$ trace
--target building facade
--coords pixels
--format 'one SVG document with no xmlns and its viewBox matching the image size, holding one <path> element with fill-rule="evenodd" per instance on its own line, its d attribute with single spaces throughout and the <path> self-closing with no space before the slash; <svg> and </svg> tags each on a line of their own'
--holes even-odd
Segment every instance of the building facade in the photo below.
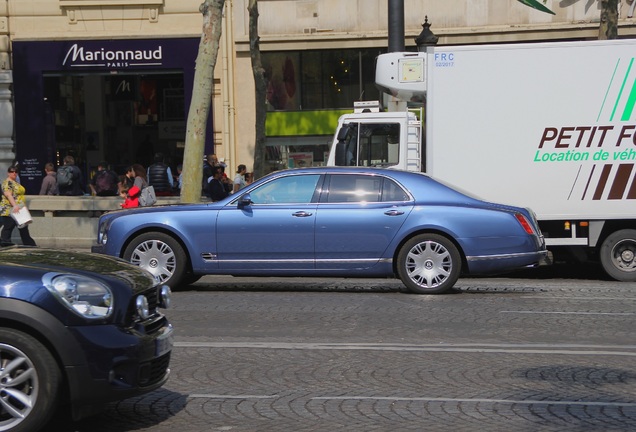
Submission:
<svg viewBox="0 0 636 432">
<path fill-rule="evenodd" d="M 37 193 L 46 161 L 59 164 L 65 155 L 72 154 L 87 175 L 103 159 L 119 171 L 133 163 L 150 164 L 154 153 L 162 152 L 173 168 L 181 162 L 197 52 L 202 26 L 199 0 L 0 0 L 0 167 L 2 174 L 15 159 L 21 164 L 21 179 L 30 194 Z M 267 170 L 323 163 L 338 116 L 350 110 L 356 100 L 377 100 L 381 97 L 374 84 L 374 57 L 388 49 L 388 0 L 259 0 L 260 45 L 268 81 Z M 600 2 L 564 2 L 549 0 L 545 3 L 556 15 L 542 13 L 513 0 L 404 0 L 405 49 L 413 51 L 426 16 L 441 45 L 591 39 L 598 38 Z M 248 0 L 225 0 L 223 31 L 215 72 L 214 94 L 205 152 L 214 152 L 228 164 L 230 176 L 238 164 L 246 164 L 251 171 L 254 147 L 254 84 L 249 51 Z M 636 23 L 632 17 L 634 1 L 620 0 L 618 37 L 635 37 Z"/>
</svg>

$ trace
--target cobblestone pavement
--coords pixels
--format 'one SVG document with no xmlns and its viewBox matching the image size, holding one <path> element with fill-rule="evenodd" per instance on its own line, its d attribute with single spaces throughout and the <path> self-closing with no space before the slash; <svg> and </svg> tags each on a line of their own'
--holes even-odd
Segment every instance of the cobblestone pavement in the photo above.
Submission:
<svg viewBox="0 0 636 432">
<path fill-rule="evenodd" d="M 50 426 L 55 432 L 148 431 L 158 432 L 249 431 L 636 431 L 636 346 L 633 335 L 636 328 L 636 284 L 580 279 L 461 279 L 452 295 L 421 296 L 404 293 L 400 282 L 392 280 L 328 279 L 267 279 L 208 277 L 187 289 L 175 292 L 174 307 L 168 313 L 177 331 L 171 366 L 173 374 L 165 387 L 150 394 L 109 405 L 104 413 L 76 424 L 59 417 Z"/>
</svg>

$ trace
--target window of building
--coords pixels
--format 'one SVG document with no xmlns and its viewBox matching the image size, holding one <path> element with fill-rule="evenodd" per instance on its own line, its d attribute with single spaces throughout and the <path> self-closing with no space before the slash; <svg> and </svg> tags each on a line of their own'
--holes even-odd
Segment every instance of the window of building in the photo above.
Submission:
<svg viewBox="0 0 636 432">
<path fill-rule="evenodd" d="M 377 49 L 323 50 L 292 52 L 268 52 L 261 54 L 268 82 L 267 101 L 269 110 L 310 110 L 344 108 L 354 107 L 352 102 L 362 100 L 376 100 L 381 96 L 375 85 L 375 59 L 382 51 Z"/>
</svg>

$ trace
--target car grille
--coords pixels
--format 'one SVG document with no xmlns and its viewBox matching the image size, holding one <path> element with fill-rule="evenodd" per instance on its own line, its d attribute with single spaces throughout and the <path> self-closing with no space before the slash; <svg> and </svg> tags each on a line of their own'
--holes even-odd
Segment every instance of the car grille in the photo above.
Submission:
<svg viewBox="0 0 636 432">
<path fill-rule="evenodd" d="M 170 360 L 170 352 L 149 362 L 144 363 L 140 365 L 139 372 L 138 382 L 141 387 L 151 386 L 161 381 L 165 376 L 168 371 Z"/>
</svg>

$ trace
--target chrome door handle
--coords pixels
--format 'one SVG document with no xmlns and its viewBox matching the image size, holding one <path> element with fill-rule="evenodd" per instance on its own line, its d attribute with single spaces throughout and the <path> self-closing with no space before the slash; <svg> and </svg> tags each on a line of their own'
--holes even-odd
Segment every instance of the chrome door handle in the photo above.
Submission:
<svg viewBox="0 0 636 432">
<path fill-rule="evenodd" d="M 403 211 L 395 210 L 389 210 L 384 213 L 384 214 L 390 216 L 396 216 L 403 215 L 404 213 Z"/>
<path fill-rule="evenodd" d="M 300 211 L 293 213 L 292 216 L 297 217 L 307 217 L 312 216 L 312 213 L 303 211 Z"/>
</svg>

